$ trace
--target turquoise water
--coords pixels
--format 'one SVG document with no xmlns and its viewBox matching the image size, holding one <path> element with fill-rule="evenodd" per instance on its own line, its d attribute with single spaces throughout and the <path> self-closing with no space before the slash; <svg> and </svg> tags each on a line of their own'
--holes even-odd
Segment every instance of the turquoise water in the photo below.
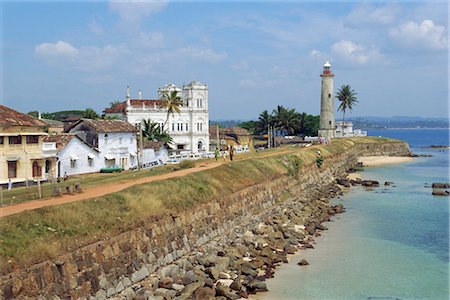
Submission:
<svg viewBox="0 0 450 300">
<path fill-rule="evenodd" d="M 366 191 L 360 187 L 353 188 L 343 199 L 337 199 L 347 208 L 347 212 L 338 216 L 334 221 L 328 224 L 329 230 L 316 240 L 315 249 L 306 251 L 293 258 L 291 263 L 283 266 L 277 271 L 274 279 L 267 281 L 270 292 L 261 299 L 449 299 L 449 198 L 432 196 L 430 187 L 424 186 L 433 182 L 449 182 L 449 167 L 448 150 L 443 151 L 423 148 L 413 148 L 414 152 L 431 153 L 433 157 L 418 158 L 409 163 L 368 168 L 362 174 L 363 178 L 394 182 L 395 187 L 386 187 L 382 186 L 371 191 Z M 441 131 L 437 136 L 445 134 L 440 143 L 433 139 L 434 144 L 448 144 L 448 131 Z M 416 141 L 410 144 L 417 147 L 426 147 L 422 139 L 415 137 Z M 296 264 L 301 258 L 305 258 L 310 262 L 309 266 L 301 267 Z"/>
</svg>

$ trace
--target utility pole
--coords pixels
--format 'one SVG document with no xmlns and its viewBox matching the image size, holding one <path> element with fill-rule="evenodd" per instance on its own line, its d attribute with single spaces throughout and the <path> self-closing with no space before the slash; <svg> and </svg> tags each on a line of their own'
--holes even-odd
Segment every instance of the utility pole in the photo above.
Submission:
<svg viewBox="0 0 450 300">
<path fill-rule="evenodd" d="M 270 145 L 271 144 L 270 139 L 270 125 L 268 125 L 268 148 L 271 148 Z"/>
<path fill-rule="evenodd" d="M 141 136 L 140 141 L 140 158 L 141 168 L 143 164 L 143 138 L 144 140 L 143 133 L 141 124 L 140 122 L 139 128 L 140 138 Z"/>
<path fill-rule="evenodd" d="M 137 124 L 135 125 L 136 129 L 136 143 L 137 157 L 136 155 L 137 163 L 137 167 L 139 171 L 140 169 L 140 153 L 139 140 L 141 139 L 141 135 L 140 124 Z"/>
<path fill-rule="evenodd" d="M 40 199 L 42 198 L 42 194 L 41 185 L 40 178 L 37 178 L 38 195 L 39 200 Z"/>
<path fill-rule="evenodd" d="M 217 149 L 221 150 L 220 149 L 220 143 L 219 130 L 219 126 L 217 123 L 216 127 L 217 141 Z"/>
</svg>

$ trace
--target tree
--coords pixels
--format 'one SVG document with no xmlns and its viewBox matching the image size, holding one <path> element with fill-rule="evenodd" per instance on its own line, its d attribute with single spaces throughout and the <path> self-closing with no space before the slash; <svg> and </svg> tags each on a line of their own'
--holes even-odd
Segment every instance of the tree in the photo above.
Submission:
<svg viewBox="0 0 450 300">
<path fill-rule="evenodd" d="M 255 134 L 257 126 L 257 122 L 252 120 L 248 121 L 242 122 L 237 125 L 238 127 L 243 128 L 247 130 L 248 130 L 251 135 Z"/>
<path fill-rule="evenodd" d="M 180 109 L 183 104 L 181 97 L 179 96 L 177 91 L 173 91 L 169 94 L 168 92 L 164 92 L 161 98 L 161 108 L 167 109 L 167 115 L 166 120 L 164 125 L 167 125 L 169 118 L 169 117 L 171 113 L 173 117 L 175 112 L 180 113 Z"/>
<path fill-rule="evenodd" d="M 260 115 L 257 122 L 256 127 L 256 133 L 260 134 L 267 133 L 268 129 L 268 126 L 272 124 L 272 117 L 268 112 L 267 110 L 264 110 Z"/>
<path fill-rule="evenodd" d="M 299 114 L 293 109 L 287 109 L 282 106 L 278 106 L 273 112 L 273 122 L 276 129 L 286 132 L 291 135 L 297 132 L 300 124 L 301 118 Z"/>
<path fill-rule="evenodd" d="M 147 120 L 143 120 L 144 126 L 142 130 L 142 133 L 144 137 L 151 141 L 162 141 L 166 144 L 169 144 L 173 142 L 173 138 L 163 129 L 161 128 L 159 124 L 153 122 L 149 119 Z"/>
<path fill-rule="evenodd" d="M 306 114 L 304 118 L 304 130 L 303 134 L 306 136 L 317 136 L 320 125 L 320 116 L 315 116 L 307 114 Z"/>
<path fill-rule="evenodd" d="M 83 116 L 83 118 L 92 119 L 98 119 L 100 117 L 92 108 L 88 108 L 84 111 Z"/>
<path fill-rule="evenodd" d="M 109 103 L 110 107 L 112 107 L 118 104 L 123 103 L 119 100 L 115 100 L 115 101 Z"/>
<path fill-rule="evenodd" d="M 345 114 L 347 109 L 351 111 L 358 101 L 356 95 L 358 94 L 348 85 L 343 85 L 338 91 L 336 95 L 336 97 L 340 102 L 340 104 L 338 108 L 338 111 L 343 111 L 343 135 L 345 134 L 344 131 Z"/>
</svg>

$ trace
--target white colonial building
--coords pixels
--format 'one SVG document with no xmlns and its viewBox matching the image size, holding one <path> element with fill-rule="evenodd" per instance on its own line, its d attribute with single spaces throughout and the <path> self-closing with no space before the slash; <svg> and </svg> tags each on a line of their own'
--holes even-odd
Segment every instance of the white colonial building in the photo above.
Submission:
<svg viewBox="0 0 450 300">
<path fill-rule="evenodd" d="M 353 123 L 349 121 L 344 122 L 342 121 L 336 121 L 335 124 L 335 137 L 362 137 L 367 136 L 367 131 L 363 131 L 359 129 L 353 129 Z"/>
<path fill-rule="evenodd" d="M 181 87 L 178 87 L 173 84 L 168 84 L 158 89 L 159 99 L 165 92 L 169 93 L 173 91 L 177 91 L 183 102 L 180 112 L 170 116 L 165 128 L 173 139 L 174 143 L 170 145 L 173 149 L 180 152 L 185 151 L 196 153 L 209 150 L 209 138 L 208 89 L 208 85 L 195 81 Z M 104 110 L 106 116 L 114 116 L 126 121 L 134 125 L 142 123 L 145 120 L 149 120 L 162 126 L 166 123 L 167 115 L 167 109 L 161 108 L 161 100 L 154 100 L 142 99 L 142 93 L 139 91 L 138 99 L 131 99 L 130 91 L 128 86 L 125 101 Z"/>
</svg>

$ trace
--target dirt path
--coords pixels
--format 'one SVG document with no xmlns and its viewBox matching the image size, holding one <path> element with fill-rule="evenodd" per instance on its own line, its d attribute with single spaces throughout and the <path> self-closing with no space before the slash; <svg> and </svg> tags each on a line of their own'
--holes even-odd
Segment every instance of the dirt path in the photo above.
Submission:
<svg viewBox="0 0 450 300">
<path fill-rule="evenodd" d="M 87 188 L 81 194 L 64 195 L 60 197 L 54 197 L 41 200 L 35 200 L 16 204 L 8 206 L 0 207 L 0 218 L 10 215 L 47 206 L 59 205 L 72 202 L 79 201 L 101 196 L 112 193 L 118 192 L 127 188 L 135 185 L 177 177 L 210 169 L 217 167 L 225 163 L 229 163 L 229 161 L 224 161 L 220 158 L 219 161 L 209 161 L 193 168 L 178 170 L 170 173 L 141 178 L 134 180 L 118 181 L 113 183 L 109 183 Z M 256 156 L 259 158 L 284 154 L 294 151 L 294 149 L 287 148 L 280 151 L 265 153 Z M 254 158 L 253 155 L 249 157 L 237 158 L 238 161 Z"/>
<path fill-rule="evenodd" d="M 217 167 L 225 162 L 221 161 L 215 162 L 207 162 L 193 168 L 178 170 L 170 173 L 141 178 L 136 180 L 118 181 L 117 182 L 100 185 L 94 187 L 86 188 L 81 194 L 64 195 L 60 197 L 47 198 L 43 200 L 36 200 L 24 202 L 9 206 L 1 207 L 0 210 L 0 217 L 2 217 L 18 213 L 27 210 L 31 210 L 43 207 L 56 205 L 79 201 L 101 196 L 112 193 L 118 192 L 134 185 L 135 185 L 182 176 L 192 173 L 203 171 Z"/>
</svg>

